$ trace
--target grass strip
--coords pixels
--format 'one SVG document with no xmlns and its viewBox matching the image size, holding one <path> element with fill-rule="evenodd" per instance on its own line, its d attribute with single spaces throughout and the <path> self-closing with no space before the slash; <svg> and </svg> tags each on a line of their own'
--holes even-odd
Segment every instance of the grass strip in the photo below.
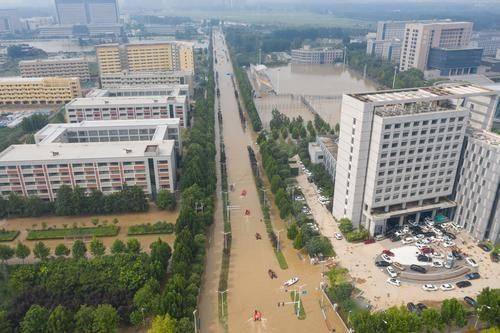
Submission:
<svg viewBox="0 0 500 333">
<path fill-rule="evenodd" d="M 297 303 L 294 304 L 294 314 L 296 314 L 298 310 L 299 312 L 298 320 L 302 320 L 306 319 L 306 314 L 305 310 L 303 306 L 303 302 L 301 300 L 300 302 L 300 310 L 299 308 L 299 304 Z M 299 297 L 298 292 L 294 291 L 291 291 L 290 293 L 291 299 L 293 302 L 297 302 Z"/>
<path fill-rule="evenodd" d="M 4 230 L 0 230 L 0 242 L 7 242 L 12 241 L 16 239 L 20 233 L 20 231 L 14 231 Z"/>
<path fill-rule="evenodd" d="M 44 229 L 46 230 L 32 230 L 28 232 L 27 240 L 38 240 L 57 239 L 61 239 L 73 237 L 83 237 L 87 236 L 104 237 L 112 237 L 117 235 L 120 228 L 117 226 L 102 226 L 98 227 L 71 228 Z"/>
<path fill-rule="evenodd" d="M 284 270 L 289 268 L 286 260 L 282 252 L 280 251 L 275 250 L 276 257 L 277 257 L 280 268 Z"/>
<path fill-rule="evenodd" d="M 140 235 L 161 234 L 172 234 L 174 231 L 174 224 L 161 221 L 151 224 L 143 224 L 131 226 L 128 229 L 127 235 Z"/>
</svg>

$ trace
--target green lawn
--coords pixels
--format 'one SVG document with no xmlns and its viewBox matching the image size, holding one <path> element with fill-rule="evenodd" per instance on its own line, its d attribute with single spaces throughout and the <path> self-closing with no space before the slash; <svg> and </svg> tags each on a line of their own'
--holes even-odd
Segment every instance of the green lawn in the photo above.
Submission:
<svg viewBox="0 0 500 333">
<path fill-rule="evenodd" d="M 305 310 L 303 306 L 303 302 L 301 300 L 300 305 L 298 320 L 302 320 L 306 319 L 306 315 Z M 290 293 L 291 299 L 292 301 L 296 301 L 298 300 L 298 296 L 296 291 L 291 291 Z M 296 314 L 299 305 L 297 303 L 295 304 L 294 305 L 294 313 Z"/>
<path fill-rule="evenodd" d="M 285 258 L 282 252 L 280 251 L 275 251 L 276 256 L 281 269 L 286 270 L 284 269 L 288 269 L 288 266 Z"/>
<path fill-rule="evenodd" d="M 71 228 L 50 229 L 40 230 L 32 230 L 28 232 L 27 240 L 35 240 L 58 239 L 63 239 L 67 237 L 82 237 L 86 236 L 105 237 L 109 237 L 116 236 L 119 231 L 119 226 L 101 226 L 99 227 Z"/>
<path fill-rule="evenodd" d="M 174 231 L 174 224 L 163 221 L 159 221 L 151 225 L 150 223 L 146 224 L 135 225 L 128 228 L 128 235 L 136 235 L 159 234 L 172 234 Z"/>
<path fill-rule="evenodd" d="M 12 241 L 16 239 L 20 232 L 18 231 L 0 230 L 0 242 L 7 242 Z"/>
<path fill-rule="evenodd" d="M 305 26 L 328 27 L 339 27 L 352 28 L 354 27 L 365 28 L 373 26 L 373 22 L 339 17 L 326 14 L 319 14 L 310 12 L 290 11 L 263 11 L 251 10 L 239 11 L 235 10 L 229 11 L 209 11 L 205 10 L 201 11 L 193 10 L 187 11 L 174 11 L 175 15 L 187 16 L 194 19 L 211 18 L 215 18 L 230 21 L 242 22 L 254 24 L 267 24 L 289 26 Z"/>
</svg>

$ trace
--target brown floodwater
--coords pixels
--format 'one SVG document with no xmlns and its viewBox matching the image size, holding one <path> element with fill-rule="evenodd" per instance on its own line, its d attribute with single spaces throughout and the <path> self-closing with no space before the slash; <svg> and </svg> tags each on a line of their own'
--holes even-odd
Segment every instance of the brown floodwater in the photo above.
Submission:
<svg viewBox="0 0 500 333">
<path fill-rule="evenodd" d="M 321 279 L 321 267 L 310 265 L 304 256 L 300 256 L 286 237 L 285 232 L 281 232 L 282 248 L 289 267 L 286 271 L 280 268 L 270 242 L 267 238 L 257 193 L 250 166 L 247 145 L 255 145 L 255 135 L 248 128 L 245 132 L 241 125 L 231 77 L 227 73 L 232 73 L 231 64 L 225 61 L 223 44 L 218 33 L 214 47 L 218 56 L 216 69 L 219 73 L 220 100 L 224 126 L 223 135 L 226 148 L 228 175 L 228 182 L 234 185 L 234 190 L 229 192 L 231 211 L 232 240 L 228 295 L 228 332 L 327 332 L 328 330 L 320 308 L 318 286 Z M 215 322 L 219 319 L 215 310 L 217 298 L 216 287 L 219 278 L 211 271 L 207 271 L 203 279 L 212 281 L 204 281 L 204 285 L 213 286 L 208 288 L 203 288 L 200 297 L 199 310 L 201 322 L 200 332 L 217 332 L 221 330 Z M 307 317 L 305 320 L 299 320 L 294 314 L 292 303 L 278 307 L 279 302 L 290 302 L 290 291 L 299 286 L 303 286 L 304 294 L 302 298 Z M 300 281 L 294 287 L 286 289 L 282 287 L 283 282 L 292 277 L 299 277 Z M 286 228 L 273 210 L 273 220 L 275 231 Z M 256 309 L 262 312 L 263 320 L 255 322 L 252 317 Z M 209 258 L 211 251 L 218 252 L 211 257 L 220 258 L 220 247 L 209 248 Z M 270 280 L 268 269 L 274 270 L 279 278 Z M 255 233 L 262 234 L 262 240 L 256 240 Z M 242 195 L 242 190 L 246 190 L 246 195 Z M 249 210 L 249 215 L 245 215 L 245 210 Z M 215 223 L 222 223 L 221 218 Z"/>
</svg>

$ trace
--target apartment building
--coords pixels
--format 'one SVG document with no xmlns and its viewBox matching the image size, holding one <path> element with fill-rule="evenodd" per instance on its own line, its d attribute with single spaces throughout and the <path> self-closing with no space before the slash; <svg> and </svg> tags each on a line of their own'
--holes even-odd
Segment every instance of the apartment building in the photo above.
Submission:
<svg viewBox="0 0 500 333">
<path fill-rule="evenodd" d="M 461 166 L 459 172 L 455 199 L 457 206 L 454 221 L 468 232 L 477 240 L 490 240 L 496 244 L 500 241 L 500 136 L 486 130 L 480 130 L 468 127 L 465 140 Z"/>
<path fill-rule="evenodd" d="M 143 141 L 174 140 L 177 152 L 182 151 L 182 143 L 180 121 L 177 117 L 170 119 L 145 119 L 123 120 L 113 120 L 83 121 L 79 123 L 62 123 L 48 124 L 34 135 L 35 144 L 60 143 L 108 142 L 127 141 Z"/>
<path fill-rule="evenodd" d="M 180 126 L 187 127 L 188 115 L 188 109 L 187 98 L 184 96 L 176 96 L 172 97 L 166 96 L 155 96 L 153 97 L 106 97 L 76 98 L 66 105 L 67 118 L 70 123 L 75 123 L 87 120 L 111 120 L 144 119 L 180 118 Z"/>
<path fill-rule="evenodd" d="M 301 64 L 332 64 L 339 61 L 342 61 L 344 56 L 344 52 L 342 49 L 322 48 L 313 48 L 305 47 L 301 49 L 296 49 L 291 51 L 292 57 L 292 63 Z"/>
<path fill-rule="evenodd" d="M 337 160 L 338 146 L 338 138 L 334 137 L 322 137 L 318 136 L 315 142 L 310 142 L 308 145 L 308 150 L 311 161 L 311 163 L 316 164 L 322 163 L 328 173 L 331 177 L 333 184 L 335 181 L 335 173 Z"/>
<path fill-rule="evenodd" d="M 473 26 L 473 22 L 461 22 L 440 21 L 436 22 L 421 22 L 407 23 L 405 27 L 405 32 L 402 46 L 400 64 L 400 70 L 404 71 L 414 67 L 423 71 L 427 69 L 427 63 L 430 52 L 432 48 L 447 49 L 460 49 L 468 47 L 470 42 Z"/>
<path fill-rule="evenodd" d="M 468 98 L 487 95 L 496 97 L 496 92 L 489 89 L 468 84 L 457 84 L 453 85 L 343 95 L 338 156 L 336 171 L 335 192 L 332 212 L 335 218 L 348 217 L 355 227 L 363 226 L 374 236 L 411 220 L 418 221 L 426 217 L 434 217 L 437 213 L 451 217 L 455 203 L 448 198 L 452 194 L 470 110 L 466 107 Z"/>
<path fill-rule="evenodd" d="M 190 93 L 192 93 L 193 73 L 192 71 L 167 71 L 145 72 L 135 73 L 128 71 L 123 71 L 115 73 L 103 74 L 100 75 L 101 83 L 101 88 L 106 89 L 117 87 L 132 86 L 170 85 L 182 85 L 187 84 L 190 88 Z"/>
<path fill-rule="evenodd" d="M 175 187 L 175 163 L 174 140 L 138 141 L 84 143 L 57 143 L 13 145 L 0 153 L 0 192 L 4 197 L 12 192 L 25 196 L 35 196 L 52 201 L 57 197 L 57 192 L 62 185 L 74 187 L 78 186 L 87 190 L 97 189 L 106 194 L 121 190 L 125 184 L 129 186 L 138 186 L 154 198 L 157 192 L 162 189 L 174 191 Z"/>
<path fill-rule="evenodd" d="M 374 56 L 395 63 L 399 64 L 401 52 L 402 41 L 398 39 L 390 40 L 377 40 L 373 37 L 367 37 L 367 49 L 366 54 Z"/>
<path fill-rule="evenodd" d="M 90 80 L 90 74 L 88 62 L 82 58 L 62 58 L 60 59 L 47 59 L 23 60 L 19 62 L 19 67 L 22 77 L 77 77 L 81 80 L 87 81 Z"/>
<path fill-rule="evenodd" d="M 74 77 L 70 78 L 53 77 L 49 78 L 32 78 L 10 77 L 0 78 L 0 105 L 21 104 L 62 104 L 68 102 L 77 97 L 81 97 L 81 90 L 79 78 Z"/>
<path fill-rule="evenodd" d="M 119 44 L 106 44 L 96 46 L 96 52 L 101 76 L 109 74 L 116 74 L 126 70 L 134 73 L 164 71 L 194 71 L 194 57 L 192 44 L 177 42 L 152 42 L 150 43 L 134 43 L 121 45 Z"/>
</svg>

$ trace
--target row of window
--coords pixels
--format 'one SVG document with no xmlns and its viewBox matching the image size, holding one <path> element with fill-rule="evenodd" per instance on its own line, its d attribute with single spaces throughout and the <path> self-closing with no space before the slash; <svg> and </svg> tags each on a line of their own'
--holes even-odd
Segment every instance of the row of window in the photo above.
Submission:
<svg viewBox="0 0 500 333">
<path fill-rule="evenodd" d="M 453 123 L 457 121 L 457 118 L 459 122 L 460 122 L 464 120 L 463 116 L 459 117 L 456 117 L 444 118 L 428 120 L 409 122 L 390 124 L 386 124 L 384 128 L 386 129 L 384 130 L 389 130 L 393 128 L 395 129 L 404 128 L 410 128 L 413 124 L 413 127 L 418 127 L 425 126 L 431 124 L 433 125 L 438 123 L 443 124 L 448 123 L 446 122 Z"/>
</svg>

